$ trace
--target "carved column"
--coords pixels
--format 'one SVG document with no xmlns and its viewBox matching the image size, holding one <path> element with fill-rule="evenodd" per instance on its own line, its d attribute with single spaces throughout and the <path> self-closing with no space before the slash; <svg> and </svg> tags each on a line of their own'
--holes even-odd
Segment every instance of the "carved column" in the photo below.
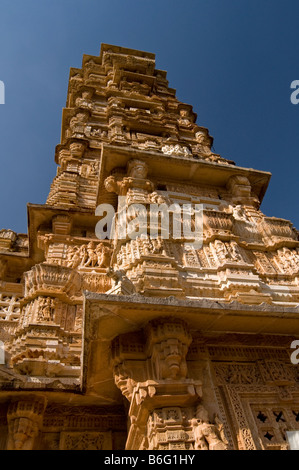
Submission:
<svg viewBox="0 0 299 470">
<path fill-rule="evenodd" d="M 131 450 L 147 450 L 196 449 L 204 448 L 208 449 L 227 448 L 222 440 L 217 426 L 210 423 L 207 411 L 202 405 L 202 381 L 188 376 L 186 357 L 192 338 L 185 321 L 174 318 L 159 318 L 149 322 L 142 332 L 122 335 L 114 340 L 112 348 L 112 354 L 114 365 L 115 382 L 130 403 L 128 414 L 130 423 L 126 449 Z"/>
<path fill-rule="evenodd" d="M 41 427 L 43 418 L 43 414 L 46 407 L 46 399 L 43 397 L 36 397 L 24 397 L 23 398 L 10 403 L 7 416 L 9 433 L 8 437 L 7 450 L 33 450 L 35 447 L 35 442 Z"/>
</svg>

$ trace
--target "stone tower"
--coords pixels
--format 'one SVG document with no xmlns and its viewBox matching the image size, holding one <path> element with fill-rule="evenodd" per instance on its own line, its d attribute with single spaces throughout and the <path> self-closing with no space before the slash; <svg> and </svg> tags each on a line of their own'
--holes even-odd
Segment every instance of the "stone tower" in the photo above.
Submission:
<svg viewBox="0 0 299 470">
<path fill-rule="evenodd" d="M 28 234 L 17 234 L 10 230 L 0 230 L 0 346 L 0 449 L 206 450 L 243 449 L 287 449 L 286 431 L 299 430 L 299 404 L 298 367 L 291 362 L 291 344 L 299 335 L 299 248 L 298 233 L 289 221 L 265 216 L 259 209 L 270 178 L 270 173 L 243 168 L 213 152 L 213 140 L 207 129 L 196 123 L 196 115 L 191 106 L 178 100 L 174 89 L 169 87 L 166 72 L 155 69 L 155 54 L 103 44 L 99 57 L 84 55 L 82 69 L 71 69 L 66 107 L 63 111 L 61 142 L 56 148 L 55 158 L 58 168 L 45 205 L 28 204 Z M 121 219 L 126 229 L 124 235 L 118 230 L 99 240 L 96 228 L 111 208 L 114 214 L 113 226 L 119 228 Z M 201 212 L 201 241 L 197 245 L 182 230 L 179 237 L 172 227 L 187 227 L 195 234 L 197 206 Z M 154 229 L 149 214 L 153 206 L 160 208 Z"/>
</svg>

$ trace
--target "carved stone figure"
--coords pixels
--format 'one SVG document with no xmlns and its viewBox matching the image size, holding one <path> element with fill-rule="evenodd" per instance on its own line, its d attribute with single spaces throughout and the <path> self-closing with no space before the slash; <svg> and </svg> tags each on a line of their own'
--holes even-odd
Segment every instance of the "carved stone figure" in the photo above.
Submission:
<svg viewBox="0 0 299 470">
<path fill-rule="evenodd" d="M 230 258 L 229 252 L 228 251 L 224 243 L 220 240 L 216 240 L 214 244 L 215 249 L 217 258 L 218 258 L 219 262 L 224 263 L 222 262 L 227 262 Z"/>
<path fill-rule="evenodd" d="M 77 113 L 70 121 L 70 125 L 71 137 L 73 134 L 75 138 L 76 137 L 75 134 L 78 133 L 83 134 L 84 132 L 85 123 L 87 122 L 88 118 L 88 114 L 86 113 Z"/>
<path fill-rule="evenodd" d="M 42 397 L 37 397 L 30 396 L 22 400 L 12 402 L 9 407 L 7 416 L 9 429 L 8 444 L 8 450 L 33 450 L 36 437 L 37 437 L 42 423 L 42 419 L 46 404 L 46 400 Z"/>
<path fill-rule="evenodd" d="M 148 194 L 154 190 L 154 184 L 150 180 L 146 179 L 148 170 L 147 165 L 142 161 L 134 159 L 129 161 L 127 168 L 127 176 L 121 179 L 112 175 L 106 178 L 104 183 L 105 187 L 108 192 L 113 192 L 121 196 L 126 196 L 126 201 L 128 205 L 135 203 L 148 203 Z"/>
<path fill-rule="evenodd" d="M 190 114 L 189 110 L 185 109 L 181 109 L 180 112 L 180 116 L 178 120 L 178 121 L 181 125 L 189 127 L 191 125 Z"/>
<path fill-rule="evenodd" d="M 237 205 L 235 206 L 234 206 L 232 210 L 233 210 L 233 215 L 236 220 L 238 220 L 246 222 L 250 222 L 250 221 L 241 205 Z"/>
<path fill-rule="evenodd" d="M 196 141 L 198 145 L 200 152 L 201 153 L 205 156 L 209 156 L 212 154 L 211 147 L 211 139 L 207 134 L 206 132 L 202 131 L 197 131 L 195 135 Z"/>
<path fill-rule="evenodd" d="M 78 142 L 74 142 L 70 144 L 70 153 L 72 157 L 82 158 L 83 154 L 84 154 L 85 146 L 83 143 Z"/>
<path fill-rule="evenodd" d="M 191 339 L 187 330 L 183 323 L 175 321 L 172 327 L 172 322 L 167 320 L 152 321 L 148 326 L 148 343 L 147 347 L 150 352 L 151 350 L 151 358 L 157 379 L 169 379 L 176 380 L 185 378 L 187 374 L 186 356 Z M 175 335 L 172 331 L 173 328 L 177 330 Z"/>
<path fill-rule="evenodd" d="M 80 251 L 79 247 L 75 246 L 69 246 L 67 250 L 66 257 L 66 265 L 69 267 L 75 268 L 79 266 L 82 260 Z"/>
<path fill-rule="evenodd" d="M 98 175 L 97 174 L 98 169 L 98 165 L 97 162 L 89 162 L 88 164 L 84 164 L 81 166 L 80 175 L 85 178 L 86 178 Z"/>
<path fill-rule="evenodd" d="M 277 251 L 279 255 L 279 260 L 287 272 L 297 272 L 299 268 L 299 257 L 296 257 L 292 251 L 289 248 L 285 247 Z"/>
<path fill-rule="evenodd" d="M 86 266 L 91 267 L 95 267 L 97 263 L 98 258 L 96 252 L 95 254 L 96 247 L 94 242 L 90 242 L 87 246 L 87 250 L 86 248 L 87 254 L 86 261 L 84 264 L 85 268 Z"/>
<path fill-rule="evenodd" d="M 100 267 L 106 267 L 109 265 L 110 259 L 111 250 L 106 246 L 102 243 L 99 243 L 96 248 L 95 252 L 97 257 L 97 266 Z"/>
<path fill-rule="evenodd" d="M 159 194 L 155 191 L 149 195 L 149 202 L 155 204 L 161 204 L 166 203 L 166 198 L 163 196 Z"/>
<path fill-rule="evenodd" d="M 239 262 L 243 262 L 243 259 L 241 255 L 240 250 L 237 243 L 233 242 L 231 242 L 229 246 L 230 250 L 230 255 L 233 261 Z"/>
<path fill-rule="evenodd" d="M 114 371 L 114 378 L 116 386 L 120 389 L 123 395 L 130 401 L 131 401 L 132 396 L 134 387 L 138 384 L 131 378 L 123 365 L 117 365 Z"/>
<path fill-rule="evenodd" d="M 128 277 L 126 276 L 125 271 L 121 270 L 122 269 L 116 270 L 111 269 L 113 268 L 108 268 L 107 271 L 107 275 L 112 278 L 113 283 L 114 285 L 112 289 L 112 292 L 114 288 L 119 288 L 120 292 L 125 291 L 123 292 L 129 295 L 135 293 L 135 289 L 134 285 Z"/>
<path fill-rule="evenodd" d="M 135 159 L 129 161 L 127 169 L 128 173 L 128 176 L 139 179 L 146 179 L 147 177 L 148 171 L 148 167 L 146 163 L 140 160 L 135 160 Z"/>
</svg>

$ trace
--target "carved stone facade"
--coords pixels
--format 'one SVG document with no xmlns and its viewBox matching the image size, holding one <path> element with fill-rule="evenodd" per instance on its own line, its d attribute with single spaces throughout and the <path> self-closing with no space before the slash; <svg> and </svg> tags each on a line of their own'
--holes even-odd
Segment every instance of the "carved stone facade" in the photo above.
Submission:
<svg viewBox="0 0 299 470">
<path fill-rule="evenodd" d="M 196 115 L 191 106 L 178 100 L 163 71 L 155 69 L 155 54 L 103 44 L 99 57 L 84 55 L 82 69 L 71 69 L 66 106 L 63 111 L 61 143 L 56 147 L 55 158 L 58 168 L 45 205 L 28 204 L 29 224 L 28 234 L 17 234 L 10 230 L 0 230 L 0 345 L 4 344 L 4 364 L 0 364 L 0 449 L 17 450 L 218 450 L 289 449 L 285 431 L 299 430 L 299 367 L 291 363 L 291 342 L 299 336 L 299 233 L 288 220 L 263 215 L 260 206 L 271 176 L 266 172 L 238 167 L 235 163 L 213 152 L 213 140 L 207 129 L 196 123 Z M 98 239 L 96 226 L 111 208 L 116 228 L 109 236 Z M 186 226 L 195 233 L 197 205 L 202 209 L 201 244 L 194 243 L 182 232 L 174 232 Z M 153 227 L 150 216 L 154 204 L 161 212 Z M 165 207 L 172 208 L 166 229 L 162 222 Z M 188 205 L 190 217 L 186 223 L 182 211 Z M 144 216 L 136 222 L 136 204 Z"/>
</svg>

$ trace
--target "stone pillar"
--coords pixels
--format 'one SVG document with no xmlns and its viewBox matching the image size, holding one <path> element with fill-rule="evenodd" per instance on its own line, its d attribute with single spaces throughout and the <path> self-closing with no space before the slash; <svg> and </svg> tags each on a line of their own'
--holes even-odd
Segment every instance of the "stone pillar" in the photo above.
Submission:
<svg viewBox="0 0 299 470">
<path fill-rule="evenodd" d="M 35 442 L 41 427 L 42 426 L 43 414 L 46 407 L 46 397 L 28 396 L 12 401 L 9 406 L 7 415 L 9 436 L 8 437 L 7 450 L 35 450 Z"/>
</svg>

